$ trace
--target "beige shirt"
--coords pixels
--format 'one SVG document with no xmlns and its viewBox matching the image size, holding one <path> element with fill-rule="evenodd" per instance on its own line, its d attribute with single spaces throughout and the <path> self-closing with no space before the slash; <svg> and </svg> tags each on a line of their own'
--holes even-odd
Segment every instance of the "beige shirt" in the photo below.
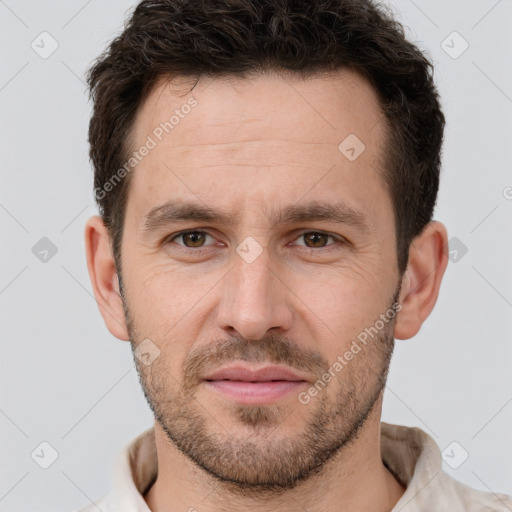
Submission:
<svg viewBox="0 0 512 512">
<path fill-rule="evenodd" d="M 389 424 L 381 421 L 381 456 L 386 466 L 407 489 L 391 512 L 512 512 L 512 496 L 475 490 L 449 476 L 442 468 L 442 460 L 440 451 L 434 440 L 421 429 Z M 127 445 L 115 460 L 112 475 L 112 491 L 98 501 L 77 512 L 127 512 L 151 512 L 142 496 L 152 484 L 157 474 L 157 457 L 153 427 L 142 433 Z"/>
</svg>

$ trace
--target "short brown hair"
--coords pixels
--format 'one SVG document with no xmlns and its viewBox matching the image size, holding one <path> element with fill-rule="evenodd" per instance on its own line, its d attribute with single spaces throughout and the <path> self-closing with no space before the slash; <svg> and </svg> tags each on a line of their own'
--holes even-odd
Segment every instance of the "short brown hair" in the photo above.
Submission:
<svg viewBox="0 0 512 512">
<path fill-rule="evenodd" d="M 98 58 L 88 72 L 87 78 L 94 109 L 89 128 L 90 157 L 94 168 L 94 185 L 97 192 L 115 176 L 129 155 L 130 135 L 137 110 L 157 81 L 162 77 L 245 76 L 258 71 L 275 70 L 310 77 L 318 73 L 349 69 L 358 72 L 373 84 L 385 119 L 386 141 L 382 173 L 393 204 L 397 237 L 397 263 L 400 274 L 406 269 L 410 243 L 432 218 L 438 190 L 443 136 L 445 121 L 434 82 L 432 63 L 415 45 L 406 40 L 403 27 L 387 9 L 369 0 L 318 0 L 312 1 L 266 0 L 144 0 L 138 4 L 121 33 Z M 100 213 L 109 232 L 117 268 L 120 274 L 120 251 L 129 182 L 129 175 L 108 193 L 96 195 Z"/>
</svg>

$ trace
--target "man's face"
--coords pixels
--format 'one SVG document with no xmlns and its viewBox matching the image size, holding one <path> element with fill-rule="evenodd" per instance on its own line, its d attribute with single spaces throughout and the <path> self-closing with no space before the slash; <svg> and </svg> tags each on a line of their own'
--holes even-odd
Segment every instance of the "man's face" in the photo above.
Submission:
<svg viewBox="0 0 512 512">
<path fill-rule="evenodd" d="M 397 297 L 400 282 L 396 264 L 396 244 L 392 204 L 378 169 L 385 150 L 383 121 L 372 87 L 355 73 L 344 71 L 332 76 L 303 80 L 261 75 L 249 81 L 238 79 L 202 79 L 191 94 L 165 84 L 156 86 L 138 113 L 134 127 L 134 151 L 147 143 L 149 135 L 156 143 L 132 174 L 122 244 L 122 277 L 126 318 L 134 348 L 148 338 L 161 352 L 149 366 L 136 359 L 142 387 L 162 431 L 184 453 L 212 475 L 245 488 L 287 488 L 314 473 L 343 446 L 348 446 L 370 413 L 379 405 L 393 347 L 393 320 L 384 321 Z M 292 371 L 293 377 L 277 374 L 275 381 L 241 382 L 240 372 L 215 376 L 213 372 L 235 366 L 249 371 L 276 365 Z M 186 205 L 194 205 L 187 213 L 208 210 L 212 217 L 176 218 Z M 157 128 L 177 111 L 181 115 L 168 134 Z M 366 332 L 367 343 L 352 344 L 362 332 Z M 331 213 L 339 206 L 339 219 L 315 213 Z M 192 108 L 181 108 L 193 96 L 198 103 Z M 330 379 L 321 376 L 330 371 Z"/>
</svg>

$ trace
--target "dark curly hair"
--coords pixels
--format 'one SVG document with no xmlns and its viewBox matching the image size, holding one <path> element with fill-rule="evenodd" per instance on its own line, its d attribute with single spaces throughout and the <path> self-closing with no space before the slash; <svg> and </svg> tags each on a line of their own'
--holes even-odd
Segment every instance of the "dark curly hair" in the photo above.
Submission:
<svg viewBox="0 0 512 512">
<path fill-rule="evenodd" d="M 445 122 L 433 76 L 433 64 L 414 44 L 406 40 L 403 27 L 386 7 L 369 0 L 144 0 L 138 4 L 125 24 L 124 30 L 95 61 L 86 75 L 94 108 L 89 128 L 90 157 L 95 171 L 94 182 L 99 211 L 108 230 L 119 275 L 121 268 L 120 250 L 130 175 L 106 193 L 104 187 L 126 161 L 130 148 L 130 136 L 137 110 L 157 81 L 163 77 L 198 77 L 245 76 L 261 71 L 276 70 L 307 78 L 325 72 L 349 69 L 357 72 L 370 81 L 376 92 L 385 122 L 386 143 L 381 172 L 393 203 L 397 238 L 397 264 L 401 275 L 407 266 L 410 243 L 432 218 L 438 190 L 443 136 Z"/>
</svg>

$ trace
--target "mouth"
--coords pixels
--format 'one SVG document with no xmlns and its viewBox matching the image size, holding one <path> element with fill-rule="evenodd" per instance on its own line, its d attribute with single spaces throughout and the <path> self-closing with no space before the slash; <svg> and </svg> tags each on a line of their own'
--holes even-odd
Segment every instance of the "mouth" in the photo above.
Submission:
<svg viewBox="0 0 512 512">
<path fill-rule="evenodd" d="M 204 380 L 204 384 L 211 390 L 239 403 L 251 405 L 260 405 L 272 403 L 284 398 L 294 391 L 298 393 L 301 388 L 310 384 L 309 376 L 281 366 L 267 366 L 260 368 L 251 368 L 246 366 L 236 365 L 220 369 L 208 375 Z"/>
</svg>

